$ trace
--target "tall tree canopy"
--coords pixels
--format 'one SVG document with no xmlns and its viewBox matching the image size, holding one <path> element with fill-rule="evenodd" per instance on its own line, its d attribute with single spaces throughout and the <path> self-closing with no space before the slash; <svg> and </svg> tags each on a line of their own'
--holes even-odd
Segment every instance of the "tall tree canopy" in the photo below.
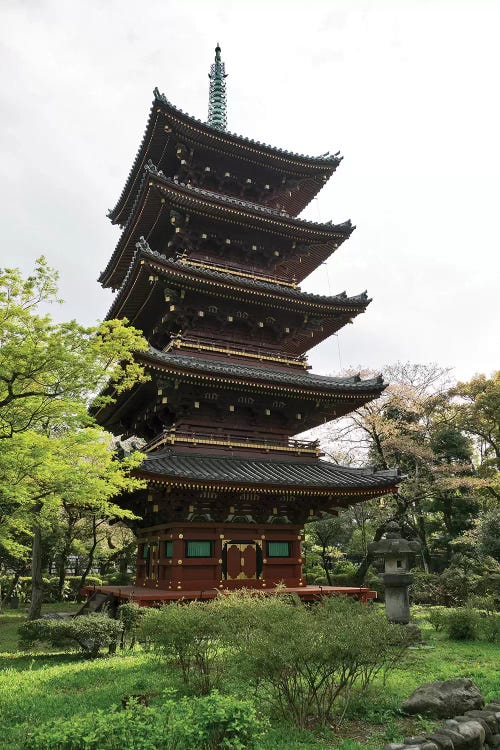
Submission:
<svg viewBox="0 0 500 750">
<path fill-rule="evenodd" d="M 109 381 L 117 392 L 127 389 L 146 375 L 133 358 L 133 351 L 147 349 L 147 344 L 140 333 L 124 320 L 105 321 L 98 326 L 84 327 L 73 321 L 56 324 L 44 309 L 51 303 L 57 302 L 57 273 L 48 267 L 44 258 L 37 260 L 33 274 L 24 279 L 19 269 L 0 269 L 0 439 L 10 438 L 27 430 L 46 432 L 59 427 L 80 426 L 91 422 L 87 410 L 89 402 Z"/>
<path fill-rule="evenodd" d="M 358 465 L 372 463 L 382 468 L 398 466 L 404 476 L 397 496 L 367 503 L 361 515 L 354 507 L 348 511 L 354 538 L 362 523 L 361 538 L 367 542 L 382 535 L 389 518 L 396 518 L 403 526 L 407 535 L 418 539 L 422 545 L 422 560 L 425 570 L 432 571 L 450 563 L 460 539 L 474 531 L 478 551 L 491 548 L 491 529 L 495 529 L 499 496 L 500 377 L 497 372 L 490 378 L 477 376 L 467 383 L 451 384 L 448 370 L 435 366 L 399 364 L 384 369 L 385 378 L 390 384 L 383 396 L 345 418 L 322 429 L 319 435 L 325 452 L 334 460 Z M 367 553 L 358 570 L 358 580 L 362 581 L 371 559 Z M 488 524 L 479 522 L 480 510 L 488 511 Z M 318 543 L 316 530 L 311 529 L 312 536 L 325 557 L 324 546 Z"/>
<path fill-rule="evenodd" d="M 57 275 L 42 258 L 37 261 L 33 274 L 25 278 L 17 268 L 0 270 L 0 441 L 0 545 L 9 555 L 20 556 L 26 552 L 27 541 L 32 540 L 32 569 L 33 585 L 30 615 L 39 616 L 41 601 L 41 568 L 43 533 L 49 522 L 58 516 L 62 505 L 105 518 L 125 518 L 131 515 L 112 502 L 114 496 L 141 485 L 130 477 L 130 471 L 140 460 L 140 453 L 120 462 L 115 459 L 109 435 L 94 424 L 87 408 L 91 401 L 111 401 L 114 395 L 147 377 L 134 359 L 134 351 L 146 349 L 147 345 L 139 331 L 129 326 L 126 320 L 111 320 L 94 327 L 83 327 L 75 321 L 56 323 L 46 311 L 46 306 L 57 301 Z"/>
</svg>

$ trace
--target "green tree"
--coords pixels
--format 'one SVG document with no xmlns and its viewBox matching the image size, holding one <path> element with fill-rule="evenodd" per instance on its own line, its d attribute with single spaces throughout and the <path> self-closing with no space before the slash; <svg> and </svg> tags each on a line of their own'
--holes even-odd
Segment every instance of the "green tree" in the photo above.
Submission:
<svg viewBox="0 0 500 750">
<path fill-rule="evenodd" d="M 346 528 L 346 515 L 339 517 L 329 516 L 308 524 L 306 528 L 307 538 L 307 545 L 315 557 L 317 556 L 325 575 L 328 585 L 332 585 L 332 568 L 336 560 L 343 557 L 340 547 L 342 543 L 346 544 L 352 533 L 348 523 Z"/>
<path fill-rule="evenodd" d="M 474 483 L 471 442 L 459 427 L 450 423 L 449 414 L 452 399 L 448 371 L 436 366 L 399 364 L 384 369 L 384 376 L 390 385 L 380 399 L 363 407 L 328 430 L 325 451 L 334 458 L 338 452 L 351 457 L 352 462 L 360 464 L 369 462 L 382 469 L 397 465 L 405 477 L 396 496 L 383 498 L 365 505 L 363 524 L 371 529 L 375 541 L 381 537 L 390 518 L 396 518 L 402 525 L 406 535 L 418 539 L 422 546 L 422 561 L 425 569 L 429 571 L 434 567 L 434 552 L 445 553 L 449 562 L 452 552 L 450 545 L 454 538 L 472 525 L 477 509 L 477 502 L 473 496 Z M 362 582 L 371 561 L 368 552 L 358 570 L 357 581 Z"/>
<path fill-rule="evenodd" d="M 25 278 L 17 268 L 0 270 L 0 438 L 3 447 L 0 456 L 0 545 L 8 554 L 20 557 L 26 554 L 25 535 L 32 536 L 32 568 L 33 588 L 30 617 L 39 616 L 42 595 L 41 578 L 43 529 L 48 526 L 49 519 L 59 515 L 63 503 L 92 515 L 98 513 L 104 518 L 124 518 L 127 514 L 110 500 L 118 494 L 138 486 L 128 475 L 140 459 L 140 455 L 121 462 L 116 461 L 105 432 L 93 426 L 93 420 L 88 411 L 89 402 L 110 403 L 115 395 L 147 377 L 134 359 L 134 351 L 146 349 L 147 345 L 140 332 L 127 325 L 127 321 L 106 321 L 98 326 L 82 327 L 75 321 L 57 323 L 43 310 L 46 305 L 57 301 L 57 275 L 42 258 L 37 261 L 33 274 Z"/>
<path fill-rule="evenodd" d="M 143 458 L 139 452 L 121 461 L 117 461 L 111 448 L 108 434 L 98 428 L 83 428 L 57 437 L 26 431 L 7 441 L 8 449 L 0 456 L 0 472 L 4 483 L 3 492 L 11 506 L 11 517 L 4 520 L 4 531 L 15 540 L 20 531 L 32 534 L 32 589 L 30 619 L 39 617 L 43 593 L 42 586 L 42 551 L 44 530 L 50 529 L 54 515 L 59 515 L 63 502 L 80 511 L 101 518 L 133 518 L 133 514 L 114 503 L 112 498 L 141 486 L 141 482 L 131 477 L 130 472 Z M 4 538 L 4 544 L 8 547 L 9 541 Z"/>
<path fill-rule="evenodd" d="M 145 377 L 143 370 L 134 360 L 133 351 L 146 349 L 147 345 L 141 334 L 124 320 L 105 321 L 98 326 L 84 327 L 74 321 L 55 323 L 49 315 L 42 313 L 43 306 L 57 301 L 57 273 L 49 268 L 44 259 L 40 257 L 32 275 L 24 279 L 19 269 L 0 269 L 0 439 L 12 438 L 15 434 L 33 430 L 46 433 L 60 428 L 77 427 L 91 423 L 87 408 L 90 401 L 109 381 L 116 392 L 123 391 Z M 101 402 L 112 400 L 112 394 L 98 397 Z"/>
<path fill-rule="evenodd" d="M 454 426 L 474 440 L 476 451 L 477 477 L 476 487 L 483 496 L 493 499 L 495 506 L 500 499 L 500 371 L 495 371 L 489 379 L 484 375 L 477 375 L 468 382 L 459 382 L 450 392 L 453 401 L 448 417 L 450 421 Z"/>
</svg>

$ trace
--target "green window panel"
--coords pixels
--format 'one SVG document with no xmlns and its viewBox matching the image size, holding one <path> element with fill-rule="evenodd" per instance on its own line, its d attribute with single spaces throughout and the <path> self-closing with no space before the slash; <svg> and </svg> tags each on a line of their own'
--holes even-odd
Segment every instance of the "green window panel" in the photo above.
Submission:
<svg viewBox="0 0 500 750">
<path fill-rule="evenodd" d="M 148 559 L 150 552 L 150 548 L 149 544 L 144 544 L 142 548 L 142 555 L 143 559 Z"/>
<path fill-rule="evenodd" d="M 168 558 L 172 558 L 173 556 L 173 541 L 166 541 L 165 544 L 165 557 Z"/>
<path fill-rule="evenodd" d="M 290 557 L 291 553 L 291 543 L 286 541 L 274 542 L 270 541 L 267 545 L 268 549 L 268 557 Z"/>
<path fill-rule="evenodd" d="M 201 541 L 198 540 L 194 541 L 186 541 L 186 557 L 190 558 L 211 557 L 212 555 L 212 541 Z"/>
</svg>

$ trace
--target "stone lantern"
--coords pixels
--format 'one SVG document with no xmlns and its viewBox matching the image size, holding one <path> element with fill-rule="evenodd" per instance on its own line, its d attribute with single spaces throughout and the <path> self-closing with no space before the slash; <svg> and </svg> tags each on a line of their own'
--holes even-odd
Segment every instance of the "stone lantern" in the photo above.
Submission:
<svg viewBox="0 0 500 750">
<path fill-rule="evenodd" d="M 420 542 L 414 541 L 408 541 L 401 536 L 401 529 L 394 520 L 387 524 L 385 536 L 378 542 L 371 543 L 368 548 L 370 553 L 375 556 L 383 558 L 385 565 L 382 577 L 385 589 L 385 604 L 387 619 L 391 622 L 402 624 L 408 624 L 410 620 L 410 611 L 408 593 L 408 588 L 412 581 L 412 577 L 409 572 L 410 562 L 413 555 L 421 550 Z"/>
</svg>

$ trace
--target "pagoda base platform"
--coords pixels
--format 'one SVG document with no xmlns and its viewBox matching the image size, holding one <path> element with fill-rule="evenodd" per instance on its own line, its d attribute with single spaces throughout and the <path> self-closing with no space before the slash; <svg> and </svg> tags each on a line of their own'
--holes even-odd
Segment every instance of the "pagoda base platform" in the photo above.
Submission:
<svg viewBox="0 0 500 750">
<path fill-rule="evenodd" d="M 157 588 L 151 588 L 132 586 L 86 586 L 80 592 L 90 598 L 97 593 L 106 595 L 117 604 L 124 602 L 134 602 L 144 607 L 160 606 L 169 602 L 211 600 L 221 594 L 229 593 L 228 589 L 221 591 L 216 589 L 196 590 L 164 590 Z M 303 601 L 319 601 L 325 597 L 343 595 L 352 597 L 364 603 L 377 597 L 377 592 L 364 587 L 343 587 L 310 585 L 312 586 L 275 588 L 258 591 L 265 595 L 290 594 L 297 595 Z"/>
</svg>

